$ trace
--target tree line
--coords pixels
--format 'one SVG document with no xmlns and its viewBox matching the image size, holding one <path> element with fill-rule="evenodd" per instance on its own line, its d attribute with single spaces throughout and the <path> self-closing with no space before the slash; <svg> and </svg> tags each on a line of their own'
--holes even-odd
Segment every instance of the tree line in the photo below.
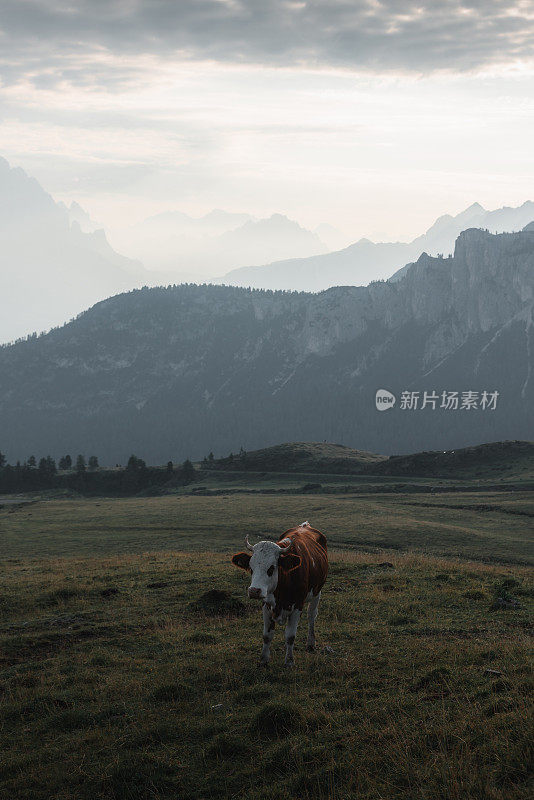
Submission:
<svg viewBox="0 0 534 800">
<path fill-rule="evenodd" d="M 69 489 L 85 494 L 133 494 L 153 487 L 157 488 L 166 484 L 175 485 L 185 485 L 194 481 L 199 476 L 189 458 L 179 466 L 170 461 L 163 467 L 149 467 L 144 460 L 132 454 L 124 468 L 118 465 L 114 468 L 101 468 L 96 455 L 92 455 L 87 459 L 81 453 L 74 459 L 68 454 L 60 457 L 56 465 L 56 460 L 49 455 L 38 459 L 33 455 L 23 462 L 17 461 L 15 465 L 8 464 L 6 457 L 0 450 L 0 492 L 7 493 L 35 491 L 45 489 Z"/>
</svg>

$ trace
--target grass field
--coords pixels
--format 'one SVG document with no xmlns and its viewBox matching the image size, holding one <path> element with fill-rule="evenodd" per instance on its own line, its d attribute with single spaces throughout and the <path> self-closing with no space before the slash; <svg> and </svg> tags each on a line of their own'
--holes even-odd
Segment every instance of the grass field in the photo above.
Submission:
<svg viewBox="0 0 534 800">
<path fill-rule="evenodd" d="M 531 662 L 533 500 L 529 492 L 457 493 L 433 495 L 246 495 L 40 501 L 30 506 L 0 508 L 0 796 L 17 800 L 176 799 L 367 800 L 522 800 L 532 795 L 532 687 Z M 297 636 L 295 669 L 283 669 L 283 634 L 276 632 L 271 666 L 260 670 L 261 611 L 245 594 L 247 576 L 230 564 L 231 553 L 242 548 L 243 534 L 273 537 L 292 524 L 307 518 L 327 534 L 331 548 L 331 569 L 319 611 L 317 654 L 304 652 L 305 617 Z M 215 588 L 220 592 L 212 603 L 205 595 Z"/>
<path fill-rule="evenodd" d="M 241 547 L 245 536 L 270 538 L 294 524 L 307 519 L 318 528 L 325 531 L 332 547 L 364 550 L 389 548 L 402 551 L 413 550 L 430 554 L 500 562 L 534 564 L 534 492 L 460 493 L 449 494 L 289 495 L 258 495 L 238 494 L 206 497 L 186 494 L 150 498 L 47 500 L 18 508 L 6 506 L 0 509 L 0 546 L 3 557 L 46 557 L 132 553 L 166 550 L 210 550 L 230 553 Z"/>
</svg>

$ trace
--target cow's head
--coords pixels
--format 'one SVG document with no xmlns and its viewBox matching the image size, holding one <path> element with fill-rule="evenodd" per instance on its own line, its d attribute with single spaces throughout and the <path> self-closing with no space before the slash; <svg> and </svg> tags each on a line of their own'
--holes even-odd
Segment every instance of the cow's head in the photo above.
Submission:
<svg viewBox="0 0 534 800">
<path fill-rule="evenodd" d="M 251 572 L 251 584 L 248 590 L 249 598 L 258 599 L 268 602 L 273 602 L 273 595 L 278 583 L 279 571 L 289 572 L 297 568 L 301 562 L 300 556 L 286 552 L 291 548 L 291 542 L 285 547 L 269 541 L 260 541 L 252 547 L 246 537 L 246 542 L 249 552 L 241 552 L 234 555 L 231 561 L 237 566 Z"/>
</svg>

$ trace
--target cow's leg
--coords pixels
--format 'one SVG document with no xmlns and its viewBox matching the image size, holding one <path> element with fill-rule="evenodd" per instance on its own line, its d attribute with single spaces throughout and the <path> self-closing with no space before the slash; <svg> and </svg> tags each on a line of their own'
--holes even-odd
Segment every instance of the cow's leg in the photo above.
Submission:
<svg viewBox="0 0 534 800">
<path fill-rule="evenodd" d="M 275 623 L 271 613 L 271 609 L 265 603 L 263 606 L 263 646 L 259 664 L 266 665 L 270 659 L 270 645 L 274 635 Z"/>
<path fill-rule="evenodd" d="M 285 632 L 286 653 L 285 658 L 285 666 L 292 666 L 294 662 L 293 657 L 293 651 L 296 634 L 301 613 L 300 609 L 294 608 L 287 621 Z"/>
<path fill-rule="evenodd" d="M 308 626 L 307 651 L 310 652 L 314 652 L 316 644 L 315 633 L 315 622 L 318 612 L 318 607 L 321 595 L 320 591 L 316 596 L 312 596 L 309 602 L 308 611 Z"/>
</svg>

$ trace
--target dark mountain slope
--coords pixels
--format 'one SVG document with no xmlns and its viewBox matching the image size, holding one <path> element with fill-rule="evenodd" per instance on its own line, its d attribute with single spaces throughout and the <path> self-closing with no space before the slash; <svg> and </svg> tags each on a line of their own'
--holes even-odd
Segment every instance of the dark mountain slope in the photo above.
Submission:
<svg viewBox="0 0 534 800">
<path fill-rule="evenodd" d="M 104 463 L 123 462 L 132 451 L 151 462 L 227 453 L 240 447 L 250 450 L 284 441 L 338 441 L 370 452 L 397 453 L 453 448 L 493 440 L 531 439 L 534 426 L 533 336 L 534 266 L 534 232 L 495 235 L 472 229 L 459 236 L 453 259 L 431 258 L 424 253 L 399 282 L 335 288 L 317 295 L 247 290 L 231 287 L 190 285 L 136 291 L 103 301 L 61 330 L 0 350 L 0 447 L 12 461 L 34 453 L 96 452 Z M 495 410 L 402 409 L 400 399 L 403 390 L 416 391 L 500 392 Z M 399 398 L 393 409 L 379 413 L 374 406 L 376 389 L 388 389 Z"/>
</svg>

